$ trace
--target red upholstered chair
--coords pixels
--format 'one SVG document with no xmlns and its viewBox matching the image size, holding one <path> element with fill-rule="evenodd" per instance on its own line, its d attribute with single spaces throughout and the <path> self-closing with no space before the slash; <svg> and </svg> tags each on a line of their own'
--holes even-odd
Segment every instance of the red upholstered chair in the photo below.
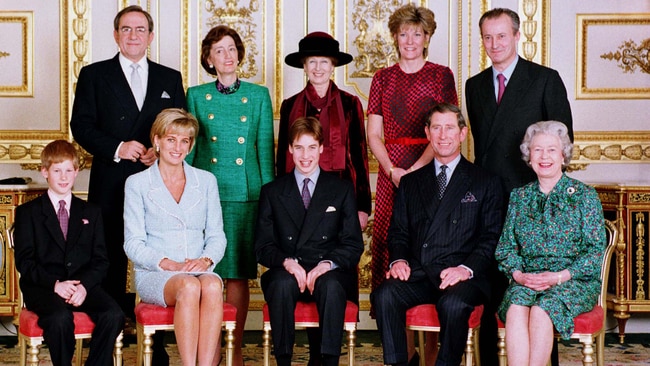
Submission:
<svg viewBox="0 0 650 366">
<path fill-rule="evenodd" d="M 39 357 L 40 346 L 44 343 L 43 330 L 38 324 L 38 316 L 33 312 L 25 308 L 22 299 L 22 293 L 20 293 L 19 301 L 21 305 L 21 310 L 19 316 L 18 337 L 20 353 L 20 366 L 38 366 L 39 362 Z M 76 341 L 75 354 L 75 362 L 77 366 L 81 366 L 83 345 L 83 339 L 90 339 L 95 326 L 88 314 L 81 312 L 73 312 L 73 319 L 75 327 L 74 333 Z M 113 358 L 113 364 L 116 366 L 122 366 L 122 345 L 123 333 L 121 332 L 116 339 Z M 8 243 L 7 247 L 12 251 L 14 247 L 13 236 L 13 227 L 7 229 L 6 236 Z"/>
<path fill-rule="evenodd" d="M 406 314 L 406 329 L 418 331 L 419 349 L 420 356 L 424 354 L 424 332 L 440 332 L 440 324 L 436 307 L 432 304 L 422 304 L 409 309 Z M 470 366 L 474 364 L 474 358 L 476 351 L 475 343 L 478 341 L 474 338 L 477 336 L 480 325 L 480 321 L 483 311 L 483 304 L 475 307 L 470 316 L 468 334 L 465 352 L 465 365 Z M 420 357 L 420 366 L 424 366 L 426 361 L 424 356 Z"/>
<path fill-rule="evenodd" d="M 344 328 L 347 333 L 348 343 L 348 365 L 354 365 L 354 352 L 356 336 L 357 320 L 359 310 L 358 305 L 350 301 L 347 301 L 344 322 Z M 294 312 L 295 322 L 295 328 L 319 327 L 319 318 L 317 308 L 315 302 L 301 302 L 299 301 Z M 270 366 L 271 332 L 270 318 L 268 308 L 268 304 L 263 304 L 263 340 L 264 366 Z"/>
<path fill-rule="evenodd" d="M 599 366 L 604 366 L 604 347 L 606 312 L 607 285 L 609 277 L 609 269 L 612 256 L 616 246 L 616 241 L 618 237 L 618 230 L 612 221 L 605 220 L 605 225 L 607 236 L 607 245 L 601 266 L 600 276 L 601 282 L 601 292 L 597 304 L 591 311 L 578 315 L 574 320 L 574 331 L 570 339 L 577 339 L 582 345 L 582 353 L 583 357 L 582 362 L 584 366 L 592 366 L 595 364 Z M 505 344 L 505 326 L 499 329 L 499 347 L 504 347 L 499 349 L 499 355 L 506 355 Z M 507 365 L 507 361 L 502 362 L 500 356 L 500 365 L 503 366 Z M 593 359 L 594 351 L 594 344 L 596 347 L 596 360 Z"/>
<path fill-rule="evenodd" d="M 136 366 L 151 366 L 152 362 L 152 347 L 153 343 L 152 336 L 157 330 L 174 330 L 174 307 L 164 307 L 142 302 L 138 302 L 135 309 L 137 340 L 138 344 Z M 225 338 L 226 344 L 226 366 L 232 366 L 233 359 L 234 339 L 234 330 L 236 326 L 236 309 L 233 305 L 223 302 L 223 318 L 222 325 L 226 332 Z"/>
<path fill-rule="evenodd" d="M 20 365 L 38 366 L 39 362 L 39 349 L 43 342 L 43 330 L 37 325 L 38 317 L 34 312 L 22 308 L 19 317 L 19 329 Z M 90 339 L 95 325 L 87 314 L 82 312 L 73 312 L 75 328 L 74 332 L 76 341 L 75 354 L 76 365 L 80 366 L 82 359 L 82 343 L 83 339 Z M 123 333 L 121 332 L 116 339 L 114 353 L 114 366 L 122 366 L 122 344 Z"/>
</svg>

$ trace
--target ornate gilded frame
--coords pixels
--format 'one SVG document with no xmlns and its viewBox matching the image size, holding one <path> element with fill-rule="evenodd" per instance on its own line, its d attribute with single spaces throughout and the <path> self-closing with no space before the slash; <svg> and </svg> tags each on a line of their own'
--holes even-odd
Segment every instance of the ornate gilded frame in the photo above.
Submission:
<svg viewBox="0 0 650 366">
<path fill-rule="evenodd" d="M 9 58 L 13 56 L 9 50 L 1 48 L 9 47 L 20 51 L 18 55 L 20 59 L 19 66 L 16 70 L 4 69 L 3 73 L 5 76 L 14 75 L 19 75 L 19 82 L 15 84 L 0 85 L 0 97 L 29 97 L 33 96 L 33 11 L 0 11 L 0 27 L 17 23 L 20 30 L 20 36 L 16 41 L 20 43 L 12 48 L 11 45 L 3 45 L 0 49 L 0 62 L 5 58 Z"/>
<path fill-rule="evenodd" d="M 70 94 L 74 87 L 71 74 L 80 70 L 81 66 L 78 62 L 83 62 L 88 48 L 85 38 L 88 26 L 83 17 L 87 9 L 86 0 L 59 0 L 59 38 L 60 78 L 59 82 L 60 96 L 58 124 L 49 129 L 32 130 L 28 129 L 22 130 L 3 130 L 0 140 L 0 163 L 19 163 L 28 168 L 35 166 L 39 162 L 41 149 L 50 141 L 56 139 L 70 139 L 68 124 L 70 109 Z M 75 62 L 70 62 L 72 55 Z M 33 62 L 30 60 L 30 69 Z M 71 42 L 70 37 L 75 37 Z"/>
<path fill-rule="evenodd" d="M 576 19 L 577 36 L 576 59 L 576 99 L 650 99 L 650 62 L 648 58 L 650 54 L 650 38 L 646 38 L 650 30 L 650 14 L 644 13 L 636 14 L 577 14 Z M 622 31 L 623 27 L 629 31 Z"/>
</svg>

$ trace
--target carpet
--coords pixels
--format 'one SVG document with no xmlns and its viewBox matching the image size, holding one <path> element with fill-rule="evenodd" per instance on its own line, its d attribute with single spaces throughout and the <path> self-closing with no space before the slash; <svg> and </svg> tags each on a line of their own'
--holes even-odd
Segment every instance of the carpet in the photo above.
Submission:
<svg viewBox="0 0 650 366">
<path fill-rule="evenodd" d="M 644 334 L 626 334 L 626 343 L 619 344 L 617 335 L 608 334 L 606 338 L 606 349 L 605 353 L 606 365 L 614 366 L 629 365 L 650 365 L 650 335 Z M 355 350 L 355 366 L 382 366 L 382 352 L 377 331 L 358 331 L 357 346 Z M 262 365 L 263 355 L 261 331 L 247 331 L 244 337 L 245 347 L 243 351 L 246 365 Z M 0 366 L 15 366 L 19 364 L 19 354 L 16 337 L 0 336 Z M 581 349 L 578 343 L 572 341 L 559 343 L 560 362 L 561 366 L 581 366 Z M 298 331 L 294 350 L 293 365 L 306 365 L 308 358 L 308 348 L 304 331 Z M 127 338 L 125 342 L 124 355 L 124 366 L 130 366 L 135 364 L 137 346 L 134 340 Z M 173 333 L 167 333 L 167 349 L 170 356 L 170 365 L 181 365 L 174 342 Z M 40 353 L 41 361 L 38 366 L 50 366 L 49 355 L 45 346 Z M 341 358 L 341 365 L 347 365 L 347 347 L 342 347 L 343 354 Z M 88 348 L 84 348 L 84 355 L 87 355 Z M 273 358 L 270 365 L 275 365 Z"/>
</svg>

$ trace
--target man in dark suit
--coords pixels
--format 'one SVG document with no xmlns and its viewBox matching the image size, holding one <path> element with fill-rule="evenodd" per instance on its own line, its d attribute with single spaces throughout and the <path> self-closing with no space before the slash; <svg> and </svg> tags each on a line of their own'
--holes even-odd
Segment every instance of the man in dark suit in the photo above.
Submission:
<svg viewBox="0 0 650 366">
<path fill-rule="evenodd" d="M 149 13 L 138 6 L 129 6 L 120 11 L 114 19 L 114 37 L 120 51 L 114 58 L 86 66 L 81 70 L 77 84 L 70 125 L 75 140 L 93 156 L 87 200 L 100 205 L 103 214 L 107 248 L 110 264 L 109 270 L 110 276 L 102 283 L 108 293 L 116 299 L 126 314 L 132 317 L 135 298 L 130 294 L 125 294 L 127 265 L 127 259 L 123 249 L 123 223 L 124 185 L 128 176 L 143 170 L 155 162 L 155 156 L 149 136 L 150 129 L 158 113 L 165 108 L 186 108 L 186 102 L 180 72 L 147 60 L 146 51 L 153 38 L 153 21 Z M 154 362 L 158 357 L 158 351 L 154 350 Z M 163 342 L 154 342 L 159 345 Z"/>
<path fill-rule="evenodd" d="M 363 244 L 357 212 L 355 193 L 351 183 L 340 179 L 321 170 L 318 165 L 323 148 L 322 128 L 318 120 L 313 117 L 302 117 L 297 119 L 289 129 L 289 148 L 295 167 L 293 174 L 287 174 L 263 186 L 261 192 L 255 242 L 257 261 L 270 269 L 261 276 L 261 284 L 265 299 L 268 303 L 275 357 L 279 366 L 287 366 L 291 364 L 295 336 L 294 325 L 294 311 L 297 301 L 315 301 L 319 314 L 320 328 L 319 340 L 310 339 L 310 365 L 334 366 L 339 364 L 346 300 L 358 302 L 358 281 L 357 266 L 363 250 Z"/>
<path fill-rule="evenodd" d="M 407 365 L 408 358 L 405 327 L 406 310 L 414 306 L 427 303 L 436 304 L 441 326 L 439 352 L 436 365 L 459 365 L 465 348 L 469 317 L 474 308 L 489 299 L 491 282 L 487 276 L 502 227 L 503 193 L 499 179 L 467 161 L 460 153 L 460 146 L 469 131 L 459 108 L 451 104 L 443 103 L 433 107 L 428 115 L 425 131 L 435 155 L 433 162 L 403 177 L 397 192 L 388 237 L 390 269 L 386 274 L 387 280 L 371 294 L 371 301 L 376 310 L 378 327 L 382 339 L 385 365 Z"/>
<path fill-rule="evenodd" d="M 536 179 L 535 173 L 521 158 L 520 146 L 526 130 L 531 124 L 545 120 L 556 120 L 566 124 L 571 138 L 573 141 L 572 117 L 565 87 L 557 71 L 526 60 L 517 55 L 517 45 L 520 38 L 519 26 L 520 20 L 516 12 L 509 9 L 497 8 L 484 13 L 479 22 L 483 44 L 487 54 L 491 60 L 492 66 L 466 81 L 466 105 L 474 139 L 475 157 L 476 164 L 501 177 L 504 186 L 505 202 L 507 206 L 509 194 L 512 190 Z M 481 363 L 487 365 L 497 364 L 497 330 L 495 313 L 507 285 L 505 277 L 497 270 L 495 261 L 492 269 L 494 301 L 486 306 L 480 332 Z M 501 87 L 499 79 L 503 79 Z"/>
<path fill-rule="evenodd" d="M 71 191 L 78 172 L 79 162 L 74 146 L 65 140 L 56 140 L 46 146 L 41 155 L 42 164 L 41 172 L 48 182 L 49 188 L 46 194 L 16 208 L 15 231 L 15 254 L 16 266 L 21 275 L 20 286 L 27 309 L 39 315 L 38 324 L 43 330 L 44 339 L 49 348 L 53 365 L 70 365 L 75 350 L 74 327 L 72 311 L 86 312 L 95 323 L 90 351 L 85 365 L 112 365 L 112 352 L 116 337 L 121 331 L 124 315 L 118 305 L 99 285 L 106 276 L 109 264 L 104 243 L 101 209 L 72 195 Z"/>
</svg>

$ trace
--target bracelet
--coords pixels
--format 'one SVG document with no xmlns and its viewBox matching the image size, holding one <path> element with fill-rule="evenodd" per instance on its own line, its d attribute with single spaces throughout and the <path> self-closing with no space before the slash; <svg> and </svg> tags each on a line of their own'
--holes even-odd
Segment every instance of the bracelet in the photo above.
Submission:
<svg viewBox="0 0 650 366">
<path fill-rule="evenodd" d="M 389 170 L 389 180 L 392 181 L 392 174 L 394 170 L 395 167 L 393 166 L 391 166 Z"/>
<path fill-rule="evenodd" d="M 560 272 L 558 275 L 558 280 L 557 284 L 558 286 L 562 284 L 562 275 Z"/>
</svg>

